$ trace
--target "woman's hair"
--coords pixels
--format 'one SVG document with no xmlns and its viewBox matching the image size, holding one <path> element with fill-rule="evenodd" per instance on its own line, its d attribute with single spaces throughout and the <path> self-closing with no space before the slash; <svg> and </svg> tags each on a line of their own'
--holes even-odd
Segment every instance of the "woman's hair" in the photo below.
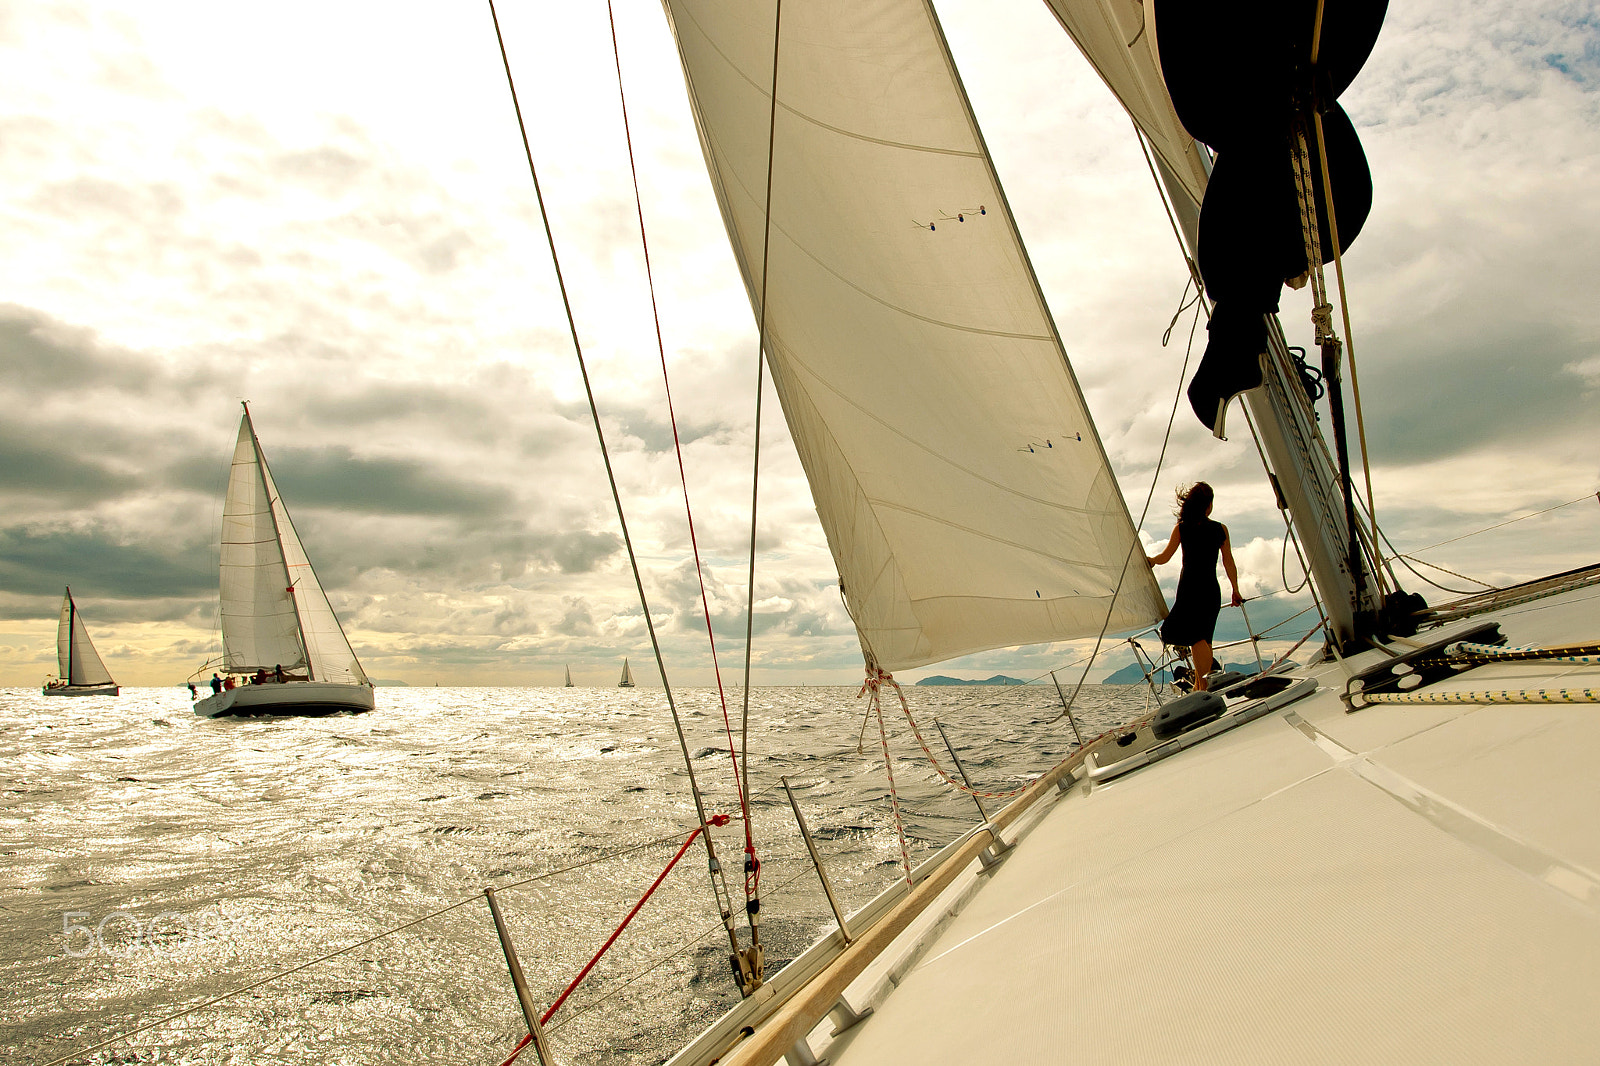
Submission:
<svg viewBox="0 0 1600 1066">
<path fill-rule="evenodd" d="M 1187 487 L 1178 489 L 1176 493 L 1179 508 L 1174 512 L 1180 525 L 1205 518 L 1214 498 L 1213 490 L 1208 483 L 1201 481 Z"/>
</svg>

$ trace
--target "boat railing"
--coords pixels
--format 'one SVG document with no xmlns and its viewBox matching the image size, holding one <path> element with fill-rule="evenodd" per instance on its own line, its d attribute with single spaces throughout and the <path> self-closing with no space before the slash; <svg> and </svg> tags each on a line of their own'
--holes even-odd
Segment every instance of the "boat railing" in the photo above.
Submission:
<svg viewBox="0 0 1600 1066">
<path fill-rule="evenodd" d="M 539 1057 L 549 1066 L 548 1045 L 540 1055 L 536 1042 L 597 1009 L 650 972 L 698 948 L 709 937 L 722 931 L 722 923 L 710 921 L 634 971 L 609 970 L 602 982 L 598 971 L 584 983 L 585 1001 L 552 1019 L 534 1009 L 537 989 L 563 986 L 567 980 L 556 976 L 548 944 L 537 943 L 520 951 L 511 931 L 527 901 L 517 899 L 519 892 L 544 890 L 550 883 L 588 868 L 687 843 L 700 829 L 684 829 L 527 877 L 501 882 L 411 919 L 127 1029 L 47 1062 L 47 1066 L 59 1066 L 145 1034 L 180 1028 L 191 1015 L 228 1009 L 232 1001 L 248 1002 L 251 1011 L 262 1009 L 258 997 L 271 988 L 284 995 L 303 995 L 305 975 L 341 965 L 362 967 L 361 984 L 371 981 L 367 966 L 378 951 L 373 945 L 415 935 L 461 939 L 469 936 L 487 950 L 483 926 L 492 926 L 506 960 L 497 982 L 510 993 L 501 1006 L 518 1005 Z M 717 1056 L 699 1054 L 720 1041 L 723 1048 L 738 1038 L 742 1029 L 764 1019 L 867 934 L 881 934 L 885 919 L 954 860 L 962 868 L 979 851 L 998 861 L 998 827 L 1016 816 L 1002 812 L 992 820 L 974 796 L 982 823 L 969 826 L 911 871 L 909 882 L 902 875 L 848 915 L 828 882 L 828 862 L 804 820 L 799 800 L 784 780 L 781 794 L 789 798 L 806 852 L 772 857 L 765 862 L 773 885 L 762 893 L 768 901 L 818 883 L 833 912 L 834 928 L 773 974 L 756 994 L 739 1002 L 723 1020 L 696 1038 L 675 1060 L 709 1062 Z M 492 970 L 479 968 L 473 979 L 485 1003 L 494 1000 Z M 595 900 L 592 890 L 562 892 L 562 913 L 571 914 L 574 899 Z M 439 926 L 449 916 L 464 918 L 478 928 L 466 934 Z M 829 1005 L 842 1025 L 852 1017 L 848 1004 Z M 783 802 L 777 791 L 753 799 Z M 617 885 L 629 879 L 606 874 L 608 884 Z M 507 1047 L 490 1052 L 502 1059 L 514 1049 Z M 563 942 L 560 953 L 565 958 L 576 945 Z M 415 948 L 407 942 L 394 949 L 405 955 Z M 1071 758 L 1044 776 L 1053 779 Z M 952 760 L 965 778 L 965 772 L 951 747 Z M 377 994 L 357 988 L 350 994 Z M 1041 794 L 1036 781 L 1029 794 Z"/>
</svg>

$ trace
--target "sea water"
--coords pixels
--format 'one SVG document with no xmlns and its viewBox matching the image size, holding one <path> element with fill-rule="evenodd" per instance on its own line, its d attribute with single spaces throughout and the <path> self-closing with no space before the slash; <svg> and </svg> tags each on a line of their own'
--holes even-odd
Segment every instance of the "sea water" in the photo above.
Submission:
<svg viewBox="0 0 1600 1066">
<path fill-rule="evenodd" d="M 0 689 L 0 1062 L 45 1063 L 191 1007 L 197 1009 L 71 1061 L 90 1063 L 501 1063 L 526 1031 L 482 889 L 494 886 L 538 1006 L 552 1003 L 654 881 L 697 823 L 682 751 L 661 689 L 381 688 L 372 713 L 314 718 L 199 719 L 182 689 L 126 689 L 120 698 L 45 698 L 35 690 Z M 759 860 L 762 933 L 769 975 L 831 928 L 832 918 L 779 779 L 787 776 L 847 912 L 905 876 L 876 720 L 853 688 L 754 689 L 747 745 L 737 740 L 744 707 L 736 691 L 726 701 L 737 748 L 748 746 L 752 835 Z M 551 1043 L 561 1063 L 659 1063 L 738 1000 L 703 846 L 698 840 L 550 1023 Z M 977 788 L 1015 789 L 1071 752 L 1076 740 L 1053 686 L 908 688 L 911 712 L 948 773 L 937 717 Z M 891 696 L 883 714 L 910 861 L 914 864 L 980 820 L 972 799 L 942 784 Z M 709 813 L 735 816 L 714 838 L 746 944 L 743 828 L 718 692 L 694 689 L 677 694 L 693 768 Z M 1133 686 L 1086 686 L 1073 708 L 1086 738 L 1143 712 L 1147 695 Z M 206 1001 L 259 981 L 263 984 L 207 1006 Z M 279 978 L 327 953 L 361 945 Z"/>
</svg>

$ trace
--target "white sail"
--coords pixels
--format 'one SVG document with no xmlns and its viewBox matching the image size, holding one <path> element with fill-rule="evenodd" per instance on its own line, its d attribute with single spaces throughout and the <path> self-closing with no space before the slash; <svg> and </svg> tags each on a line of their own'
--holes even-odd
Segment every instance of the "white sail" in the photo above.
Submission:
<svg viewBox="0 0 1600 1066">
<path fill-rule="evenodd" d="M 635 687 L 635 683 L 628 660 L 625 657 L 622 669 L 621 677 L 619 681 L 618 687 Z"/>
<path fill-rule="evenodd" d="M 565 678 L 564 687 L 575 687 L 570 670 L 570 664 L 565 669 Z"/>
<path fill-rule="evenodd" d="M 310 680 L 364 684 L 367 680 L 326 598 L 273 483 L 246 408 L 234 452 L 223 518 L 221 573 L 221 612 L 225 669 L 238 674 L 281 666 L 287 671 L 305 670 Z"/>
<path fill-rule="evenodd" d="M 93 686 L 115 684 L 93 644 L 72 599 L 69 588 L 64 596 L 58 630 L 58 676 L 62 681 L 75 686 Z"/>
<path fill-rule="evenodd" d="M 1019 237 L 934 15 L 923 0 L 831 0 L 784 7 L 780 50 L 766 327 L 768 360 L 866 655 L 892 671 L 984 649 L 1091 635 L 1106 622 L 1124 629 L 1158 619 L 1165 609 Z M 760 314 L 775 5 L 734 0 L 667 0 L 708 166 L 753 305 Z"/>
</svg>

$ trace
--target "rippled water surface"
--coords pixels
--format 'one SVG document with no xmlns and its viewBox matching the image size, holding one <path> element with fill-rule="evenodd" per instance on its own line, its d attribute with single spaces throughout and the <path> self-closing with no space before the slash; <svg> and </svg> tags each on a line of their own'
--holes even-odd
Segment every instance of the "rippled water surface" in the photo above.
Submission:
<svg viewBox="0 0 1600 1066">
<path fill-rule="evenodd" d="M 683 759 L 659 689 L 382 689 L 374 713 L 323 718 L 208 720 L 195 717 L 184 692 L 134 688 L 118 698 L 43 698 L 36 690 L 0 689 L 0 1063 L 44 1063 L 370 937 L 372 942 L 78 1058 L 78 1062 L 307 1063 L 500 1063 L 525 1031 L 481 890 L 537 879 L 499 894 L 538 1004 L 550 1004 L 647 889 L 696 822 Z M 832 921 L 778 779 L 787 774 L 847 907 L 858 907 L 897 878 L 900 858 L 875 720 L 858 755 L 864 707 L 852 688 L 759 689 L 751 697 L 750 771 L 769 973 L 821 935 Z M 562 1063 L 658 1063 L 737 1000 L 701 844 L 696 844 L 550 1024 Z M 911 688 L 908 699 L 931 744 L 937 716 L 979 788 L 1012 789 L 1070 752 L 1074 742 L 1053 688 Z M 941 786 L 895 706 L 885 718 L 913 863 L 979 820 L 970 799 Z M 695 771 L 711 812 L 738 813 L 715 691 L 680 693 Z M 1145 706 L 1137 689 L 1087 687 L 1076 708 L 1087 735 L 1129 719 Z M 718 854 L 731 872 L 741 865 L 744 833 L 738 820 L 716 832 Z"/>
</svg>

